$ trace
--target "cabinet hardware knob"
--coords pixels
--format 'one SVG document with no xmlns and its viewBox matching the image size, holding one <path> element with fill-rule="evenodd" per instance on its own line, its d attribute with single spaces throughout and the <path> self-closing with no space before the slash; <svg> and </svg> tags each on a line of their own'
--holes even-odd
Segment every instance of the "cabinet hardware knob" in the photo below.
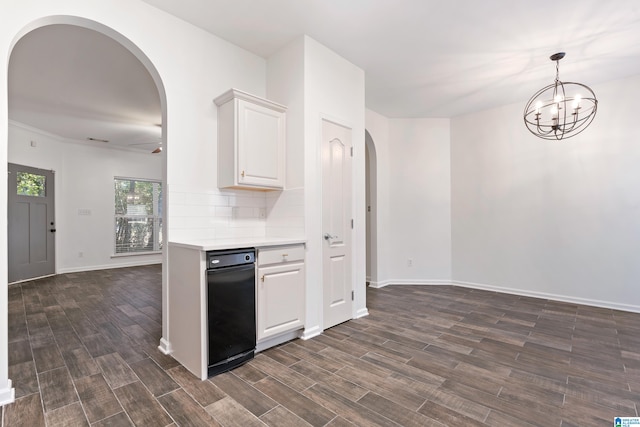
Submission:
<svg viewBox="0 0 640 427">
<path fill-rule="evenodd" d="M 264 282 L 265 278 L 264 274 L 261 278 L 261 281 Z"/>
<path fill-rule="evenodd" d="M 285 253 L 281 255 L 284 257 L 282 258 L 287 257 L 288 257 L 288 254 Z"/>
<path fill-rule="evenodd" d="M 243 170 L 241 173 L 241 177 L 243 177 L 244 179 L 245 175 L 245 171 Z"/>
</svg>

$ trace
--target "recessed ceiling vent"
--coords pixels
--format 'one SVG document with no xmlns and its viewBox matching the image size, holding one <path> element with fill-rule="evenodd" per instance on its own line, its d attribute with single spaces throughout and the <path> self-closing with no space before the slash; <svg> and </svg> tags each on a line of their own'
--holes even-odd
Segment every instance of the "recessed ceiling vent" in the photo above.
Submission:
<svg viewBox="0 0 640 427">
<path fill-rule="evenodd" d="M 87 140 L 91 141 L 107 143 L 109 142 L 109 140 L 97 138 L 91 137 L 87 137 Z"/>
</svg>

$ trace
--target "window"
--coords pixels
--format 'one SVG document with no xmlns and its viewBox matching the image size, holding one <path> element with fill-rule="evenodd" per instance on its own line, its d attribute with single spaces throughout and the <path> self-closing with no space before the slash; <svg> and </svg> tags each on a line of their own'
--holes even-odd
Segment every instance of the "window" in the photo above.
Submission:
<svg viewBox="0 0 640 427">
<path fill-rule="evenodd" d="M 156 181 L 116 177 L 114 180 L 115 184 L 115 254 L 125 254 L 151 252 L 156 252 L 162 250 L 162 186 L 160 182 Z"/>
<path fill-rule="evenodd" d="M 18 195 L 27 196 L 40 197 L 44 197 L 46 196 L 45 192 L 46 176 L 40 175 L 24 172 L 17 172 L 17 188 L 16 190 Z"/>
</svg>

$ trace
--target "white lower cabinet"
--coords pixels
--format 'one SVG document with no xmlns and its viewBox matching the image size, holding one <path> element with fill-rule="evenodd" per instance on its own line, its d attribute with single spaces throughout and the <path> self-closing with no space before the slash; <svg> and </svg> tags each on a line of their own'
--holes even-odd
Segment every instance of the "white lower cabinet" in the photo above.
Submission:
<svg viewBox="0 0 640 427">
<path fill-rule="evenodd" d="M 258 250 L 257 305 L 257 337 L 258 341 L 276 336 L 280 334 L 302 328 L 304 324 L 305 306 L 305 279 L 304 248 L 303 244 L 293 246 L 283 246 Z"/>
</svg>

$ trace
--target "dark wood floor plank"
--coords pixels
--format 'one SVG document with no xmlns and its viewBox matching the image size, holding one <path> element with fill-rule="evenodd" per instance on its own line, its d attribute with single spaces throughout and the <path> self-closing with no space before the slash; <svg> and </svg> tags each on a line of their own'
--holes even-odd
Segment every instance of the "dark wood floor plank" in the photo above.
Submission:
<svg viewBox="0 0 640 427">
<path fill-rule="evenodd" d="M 66 366 L 64 360 L 55 341 L 47 345 L 39 346 L 33 348 L 33 356 L 35 361 L 37 372 L 39 373 Z"/>
<path fill-rule="evenodd" d="M 359 389 L 355 390 L 358 394 L 354 396 L 353 393 L 346 393 L 339 388 L 332 385 L 336 382 L 330 378 L 319 382 L 353 401 L 357 401 L 369 391 L 374 390 L 380 395 L 413 411 L 417 410 L 426 400 L 420 393 L 425 390 L 417 387 L 407 387 L 407 383 L 390 375 L 384 378 L 373 375 L 356 367 L 349 366 L 342 369 L 336 374 L 345 380 L 349 384 L 353 383 L 357 385 Z M 434 385 L 430 390 L 435 390 L 437 386 Z M 415 385 L 414 381 L 411 385 Z"/>
<path fill-rule="evenodd" d="M 207 412 L 221 425 L 225 426 L 242 427 L 256 427 L 263 426 L 263 423 L 251 412 L 245 407 L 231 397 L 228 396 L 213 403 L 206 408 Z"/>
<path fill-rule="evenodd" d="M 73 427 L 90 426 L 80 403 L 74 403 L 69 405 L 56 409 L 45 414 L 46 423 L 47 427 L 58 427 L 75 426 Z"/>
<path fill-rule="evenodd" d="M 101 334 L 111 341 L 122 358 L 129 363 L 133 363 L 142 360 L 148 356 L 137 343 L 133 341 L 117 326 L 110 322 L 104 323 L 98 326 Z"/>
<path fill-rule="evenodd" d="M 295 390 L 283 384 L 275 379 L 269 377 L 262 380 L 254 385 L 256 388 L 272 398 L 280 404 L 313 426 L 322 426 L 334 418 L 336 414 L 323 407 Z"/>
<path fill-rule="evenodd" d="M 257 417 L 258 417 L 277 406 L 276 402 L 236 376 L 232 372 L 228 372 L 215 376 L 209 380 L 220 389 L 247 409 Z"/>
<path fill-rule="evenodd" d="M 277 407 L 262 415 L 260 419 L 262 422 L 271 427 L 310 427 L 311 425 L 281 405 Z"/>
<path fill-rule="evenodd" d="M 289 366 L 299 361 L 300 359 L 294 356 L 289 353 L 284 351 L 279 347 L 274 347 L 262 353 L 263 354 L 286 366 Z"/>
<path fill-rule="evenodd" d="M 40 389 L 45 410 L 47 412 L 78 401 L 78 397 L 71 377 L 66 367 L 63 367 L 38 374 Z"/>
<path fill-rule="evenodd" d="M 252 363 L 247 363 L 242 365 L 238 367 L 233 370 L 234 374 L 243 380 L 250 384 L 254 384 L 268 376 L 263 370 L 258 369 L 258 366 L 261 355 L 258 354 L 256 359 L 252 360 Z M 272 359 L 266 358 L 274 364 L 278 364 Z"/>
<path fill-rule="evenodd" d="M 407 411 L 407 408 L 372 392 L 370 392 L 357 401 L 358 403 L 371 410 L 384 415 L 402 426 L 409 427 L 413 426 L 417 427 L 424 426 L 429 426 L 442 427 L 443 424 L 427 417 L 415 411 Z"/>
<path fill-rule="evenodd" d="M 357 403 L 343 397 L 321 384 L 317 384 L 312 387 L 303 393 L 313 401 L 325 407 L 356 425 L 369 426 L 397 427 L 399 425 L 384 416 Z"/>
<path fill-rule="evenodd" d="M 561 418 L 560 413 L 560 408 L 558 408 L 538 402 L 528 401 L 526 405 L 515 403 L 492 394 L 483 392 L 468 386 L 448 380 L 443 385 L 443 389 L 457 396 L 461 396 L 475 403 L 494 410 L 502 411 L 519 418 L 527 420 L 532 419 L 536 419 L 536 424 L 546 426 L 559 424 Z"/>
<path fill-rule="evenodd" d="M 113 353 L 98 357 L 95 359 L 102 371 L 106 380 L 112 389 L 120 387 L 124 385 L 132 383 L 138 380 L 138 379 L 128 364 L 122 359 L 118 353 Z"/>
<path fill-rule="evenodd" d="M 153 361 L 151 359 L 147 358 L 130 365 L 132 369 L 144 384 L 154 396 L 160 396 L 176 389 L 180 387 L 176 382 L 172 380 L 170 376 Z"/>
<path fill-rule="evenodd" d="M 316 383 L 322 383 L 332 390 L 345 397 L 351 400 L 356 401 L 369 391 L 365 388 L 360 386 L 359 381 L 355 381 L 351 378 L 347 378 L 343 371 L 350 368 L 346 367 L 334 374 L 324 370 L 311 363 L 302 360 L 289 368 L 312 380 Z M 359 370 L 358 379 L 361 379 Z"/>
<path fill-rule="evenodd" d="M 103 335 L 99 333 L 94 334 L 86 336 L 82 336 L 81 339 L 91 356 L 95 358 L 116 352 L 116 349 L 110 341 Z"/>
<path fill-rule="evenodd" d="M 8 360 L 9 365 L 22 364 L 20 363 L 28 362 L 33 360 L 33 356 L 31 348 L 31 342 L 27 339 L 17 341 L 13 341 L 9 347 Z"/>
<path fill-rule="evenodd" d="M 177 366 L 167 371 L 174 381 L 202 406 L 205 407 L 225 397 L 225 393 L 212 383 L 209 381 L 202 381 L 189 372 L 187 369 L 182 366 Z"/>
<path fill-rule="evenodd" d="M 264 377 L 252 382 L 257 382 L 268 376 L 276 379 L 290 387 L 298 391 L 302 391 L 316 383 L 315 381 L 281 364 L 270 358 L 259 354 L 252 362 L 249 366 L 251 366 L 264 373 Z"/>
<path fill-rule="evenodd" d="M 124 411 L 101 373 L 76 380 L 75 384 L 78 394 L 88 418 L 89 422 L 93 423 Z"/>
<path fill-rule="evenodd" d="M 96 374 L 101 372 L 99 367 L 95 360 L 91 356 L 84 347 L 62 352 L 62 356 L 68 369 L 72 377 L 76 379 Z"/>
<path fill-rule="evenodd" d="M 91 424 L 91 427 L 130 427 L 134 426 L 131 420 L 125 412 L 121 412 L 117 414 L 99 421 L 95 423 Z"/>
<path fill-rule="evenodd" d="M 221 425 L 211 417 L 204 408 L 198 404 L 183 390 L 177 390 L 166 394 L 158 398 L 159 402 L 179 426 L 190 427 L 218 427 Z"/>
<path fill-rule="evenodd" d="M 457 410 L 433 401 L 426 401 L 422 407 L 418 409 L 418 412 L 435 421 L 440 423 L 445 426 L 485 427 L 486 424 L 473 418 L 467 416 Z"/>
<path fill-rule="evenodd" d="M 9 374 L 15 388 L 17 401 L 0 409 L 5 426 L 21 425 L 22 420 L 30 426 L 77 423 L 99 427 L 141 424 L 174 426 L 185 425 L 312 425 L 299 416 L 303 415 L 314 424 L 333 427 L 369 425 L 564 426 L 610 425 L 613 415 L 637 416 L 640 397 L 640 314 L 451 286 L 395 286 L 367 290 L 368 316 L 339 325 L 310 340 L 295 340 L 266 351 L 234 371 L 203 382 L 158 349 L 162 322 L 162 273 L 159 265 L 64 274 L 8 287 Z"/>
<path fill-rule="evenodd" d="M 123 407 L 135 425 L 140 426 L 165 426 L 171 423 L 172 419 L 148 390 L 144 386 L 141 382 L 137 381 L 123 386 L 114 390 L 117 397 Z"/>
<path fill-rule="evenodd" d="M 45 420 L 40 398 L 40 394 L 36 393 L 17 399 L 14 403 L 3 408 L 3 425 L 10 426 L 15 426 L 34 427 L 45 426 Z"/>
<path fill-rule="evenodd" d="M 288 343 L 281 347 L 281 349 L 298 358 L 307 360 L 328 371 L 335 372 L 343 367 L 344 365 L 337 361 L 313 351 L 300 346 L 298 341 Z"/>
<path fill-rule="evenodd" d="M 35 364 L 32 360 L 30 361 L 12 365 L 9 366 L 9 378 L 11 378 L 15 389 L 15 397 L 19 398 L 30 394 L 39 392 L 39 387 L 37 375 L 35 368 Z"/>
</svg>

